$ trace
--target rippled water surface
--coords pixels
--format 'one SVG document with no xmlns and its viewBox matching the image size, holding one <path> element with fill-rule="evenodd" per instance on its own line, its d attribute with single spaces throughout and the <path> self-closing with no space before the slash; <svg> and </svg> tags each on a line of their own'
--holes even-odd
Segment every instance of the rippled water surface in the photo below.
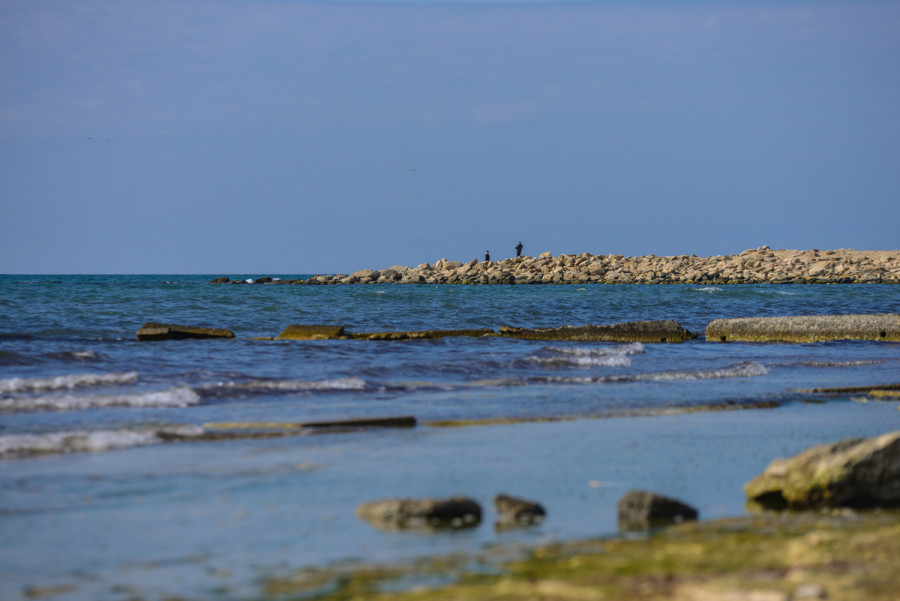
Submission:
<svg viewBox="0 0 900 601">
<path fill-rule="evenodd" d="M 494 542 L 536 543 L 615 532 L 615 501 L 630 487 L 650 488 L 691 502 L 707 517 L 743 513 L 742 484 L 775 457 L 838 438 L 877 434 L 900 426 L 896 402 L 861 402 L 853 395 L 825 397 L 797 391 L 814 387 L 900 382 L 900 344 L 839 341 L 813 344 L 706 343 L 702 338 L 681 344 L 616 344 L 526 341 L 487 337 L 402 341 L 273 341 L 254 338 L 276 336 L 288 323 L 339 324 L 351 332 L 461 328 L 542 327 L 668 318 L 699 334 L 713 318 L 750 316 L 900 312 L 900 287 L 887 285 L 621 286 L 349 286 L 209 285 L 210 276 L 174 276 L 0 276 L 0 523 L 6 545 L 0 551 L 0 597 L 14 599 L 37 590 L 58 599 L 198 597 L 255 598 L 266 575 L 342 561 L 389 561 L 421 555 L 473 550 Z M 357 504 L 386 496 L 440 496 L 470 494 L 487 508 L 486 521 L 478 528 L 455 533 L 382 532 L 352 517 Z M 193 434 L 222 422 L 298 422 L 415 415 L 417 428 L 323 433 L 301 430 L 289 438 L 174 442 L 167 433 Z M 490 498 L 500 491 L 543 501 L 550 516 L 540 527 L 512 532 L 493 531 Z M 229 328 L 237 339 L 137 342 L 134 334 L 146 320 Z M 485 420 L 489 423 L 519 418 L 563 420 L 440 428 L 445 420 Z M 683 413 L 709 407 L 745 410 Z"/>
</svg>

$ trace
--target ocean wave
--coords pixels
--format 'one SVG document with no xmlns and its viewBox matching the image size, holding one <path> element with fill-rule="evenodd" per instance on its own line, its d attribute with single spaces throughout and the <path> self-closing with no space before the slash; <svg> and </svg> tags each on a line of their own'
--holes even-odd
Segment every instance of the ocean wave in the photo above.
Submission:
<svg viewBox="0 0 900 601">
<path fill-rule="evenodd" d="M 150 445 L 164 442 L 161 434 L 172 433 L 184 436 L 197 435 L 203 432 L 202 428 L 187 426 L 170 426 L 162 428 L 151 428 L 131 430 L 98 430 L 94 431 L 82 430 L 33 434 L 12 434 L 0 435 L 0 458 L 8 459 L 39 455 L 107 451 Z"/>
<path fill-rule="evenodd" d="M 549 366 L 603 367 L 627 367 L 631 365 L 630 355 L 641 354 L 645 352 L 644 344 L 637 342 L 610 347 L 546 347 L 542 350 L 555 356 L 547 357 L 528 357 L 529 361 Z"/>
<path fill-rule="evenodd" d="M 367 388 L 366 380 L 354 377 L 326 380 L 313 381 L 297 380 L 272 380 L 241 382 L 218 382 L 217 384 L 200 389 L 201 394 L 216 394 L 229 391 L 249 393 L 286 392 L 362 390 Z"/>
<path fill-rule="evenodd" d="M 67 351 L 54 353 L 50 353 L 48 356 L 54 359 L 65 360 L 79 362 L 90 362 L 99 360 L 99 355 L 95 352 L 91 350 L 83 350 L 81 351 Z"/>
<path fill-rule="evenodd" d="M 629 374 L 594 377 L 539 377 L 534 379 L 540 381 L 544 381 L 568 383 L 604 383 L 650 381 L 676 381 L 755 377 L 768 374 L 770 370 L 760 363 L 749 361 L 722 368 L 713 370 L 681 371 L 672 371 L 641 374 Z"/>
<path fill-rule="evenodd" d="M 186 386 L 179 386 L 169 389 L 136 393 L 104 395 L 52 395 L 48 396 L 4 398 L 0 399 L 0 411 L 6 412 L 13 411 L 54 410 L 62 411 L 104 407 L 183 407 L 200 404 L 200 396 L 192 389 Z"/>
<path fill-rule="evenodd" d="M 825 367 L 851 367 L 858 366 L 873 365 L 887 362 L 887 359 L 881 359 L 879 360 L 866 360 L 844 361 L 801 361 L 791 364 L 787 366 Z"/>
<path fill-rule="evenodd" d="M 91 374 L 73 374 L 40 378 L 14 378 L 0 379 L 0 394 L 31 392 L 38 392 L 70 389 L 81 387 L 118 385 L 134 383 L 138 378 L 138 372 L 125 372 L 123 373 Z"/>
<path fill-rule="evenodd" d="M 692 291 L 708 293 L 713 293 L 724 292 L 724 288 L 717 286 L 705 286 L 703 287 L 695 288 L 691 288 Z"/>
</svg>

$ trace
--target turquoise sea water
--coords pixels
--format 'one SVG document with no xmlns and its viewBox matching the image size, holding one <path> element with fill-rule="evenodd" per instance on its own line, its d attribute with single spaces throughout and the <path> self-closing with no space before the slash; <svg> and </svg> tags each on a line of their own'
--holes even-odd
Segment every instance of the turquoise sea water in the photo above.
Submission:
<svg viewBox="0 0 900 601">
<path fill-rule="evenodd" d="M 0 599 L 16 599 L 41 586 L 49 599 L 154 599 L 177 594 L 191 598 L 256 599 L 265 577 L 338 562 L 390 562 L 424 555 L 477 551 L 492 543 L 530 544 L 615 533 L 615 501 L 630 488 L 641 487 L 675 496 L 698 507 L 703 518 L 744 513 L 741 485 L 774 458 L 835 439 L 900 429 L 897 402 L 862 402 L 853 395 L 824 397 L 796 392 L 803 388 L 900 382 L 900 344 L 845 341 L 813 344 L 688 343 L 659 345 L 546 342 L 483 338 L 406 341 L 264 341 L 292 323 L 339 324 L 352 331 L 556 326 L 672 318 L 696 333 L 719 317 L 900 312 L 900 287 L 884 285 L 788 286 L 327 286 L 209 285 L 212 276 L 12 276 L 0 276 L 0 533 Z M 487 509 L 483 525 L 461 533 L 381 532 L 352 516 L 357 504 L 389 496 L 445 496 L 473 495 Z M 162 442 L 162 428 L 200 428 L 207 422 L 297 422 L 394 415 L 414 415 L 421 425 L 409 430 L 373 430 L 261 440 Z M 495 532 L 490 498 L 500 491 L 536 499 L 545 504 L 549 518 L 535 529 Z M 137 342 L 134 333 L 147 320 L 233 329 L 237 340 Z M 435 419 L 564 418 L 568 421 L 446 428 L 429 425 Z M 750 407 L 775 401 L 777 408 L 676 414 L 696 406 Z"/>
</svg>

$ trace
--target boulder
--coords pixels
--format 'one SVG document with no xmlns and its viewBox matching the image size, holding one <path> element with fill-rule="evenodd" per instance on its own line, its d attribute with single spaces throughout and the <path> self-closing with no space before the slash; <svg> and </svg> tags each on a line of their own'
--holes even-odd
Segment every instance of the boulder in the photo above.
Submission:
<svg viewBox="0 0 900 601">
<path fill-rule="evenodd" d="M 379 276 L 380 272 L 376 270 L 366 269 L 362 269 L 354 272 L 349 277 L 356 279 L 364 281 L 376 280 Z"/>
<path fill-rule="evenodd" d="M 625 494 L 617 503 L 618 523 L 621 531 L 638 530 L 643 530 L 689 520 L 696 520 L 698 516 L 698 510 L 680 501 L 651 492 L 639 490 L 633 490 Z"/>
<path fill-rule="evenodd" d="M 872 438 L 856 438 L 811 448 L 793 457 L 775 459 L 766 470 L 745 485 L 744 490 L 749 499 L 766 508 L 806 509 L 824 507 L 900 507 L 900 430 Z"/>
<path fill-rule="evenodd" d="M 291 324 L 284 329 L 276 339 L 279 340 L 323 340 L 338 339 L 344 337 L 344 327 L 335 325 L 319 325 Z"/>
<path fill-rule="evenodd" d="M 147 322 L 137 331 L 137 340 L 142 341 L 170 340 L 193 339 L 220 338 L 235 338 L 234 333 L 226 329 L 158 323 L 152 322 Z"/>
<path fill-rule="evenodd" d="M 267 284 L 272 282 L 273 278 L 269 276 L 263 276 L 265 277 L 258 278 L 252 283 L 256 284 Z"/>
<path fill-rule="evenodd" d="M 673 320 L 652 321 L 626 322 L 608 325 L 563 326 L 556 328 L 522 328 L 502 326 L 499 331 L 499 335 L 513 338 L 545 340 L 598 341 L 613 342 L 633 342 L 656 343 L 660 342 L 679 343 L 696 337 Z"/>
<path fill-rule="evenodd" d="M 453 529 L 474 527 L 480 523 L 482 514 L 481 506 L 473 499 L 462 496 L 456 496 L 445 499 L 386 499 L 362 504 L 356 508 L 355 515 L 359 518 L 365 520 L 378 527 L 390 529 L 416 528 L 437 529 L 448 528 Z"/>
<path fill-rule="evenodd" d="M 498 516 L 498 524 L 527 525 L 532 525 L 542 522 L 546 516 L 546 512 L 542 505 L 536 502 L 523 499 L 504 494 L 499 494 L 494 497 L 494 503 Z"/>
<path fill-rule="evenodd" d="M 801 343 L 833 340 L 850 339 L 882 341 L 900 341 L 900 314 L 891 313 L 883 314 L 799 316 L 722 319 L 713 320 L 706 328 L 706 341 L 769 341 Z"/>
<path fill-rule="evenodd" d="M 224 276 L 213 279 L 207 283 L 216 284 L 221 284 L 228 283 L 230 282 L 230 278 Z"/>
</svg>

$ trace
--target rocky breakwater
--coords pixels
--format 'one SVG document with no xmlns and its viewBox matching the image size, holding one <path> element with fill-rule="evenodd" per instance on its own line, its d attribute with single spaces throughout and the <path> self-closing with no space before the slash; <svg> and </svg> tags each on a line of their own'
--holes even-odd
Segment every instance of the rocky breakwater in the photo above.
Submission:
<svg viewBox="0 0 900 601">
<path fill-rule="evenodd" d="M 262 277 L 253 283 L 356 284 L 402 283 L 407 284 L 569 284 L 592 283 L 617 284 L 670 284 L 807 283 L 900 283 L 900 251 L 814 250 L 774 250 L 763 246 L 733 255 L 701 257 L 694 255 L 632 257 L 614 254 L 604 255 L 553 255 L 548 251 L 537 257 L 526 256 L 495 261 L 450 261 L 444 258 L 432 264 L 426 263 L 413 267 L 396 265 L 383 270 L 363 269 L 350 274 L 317 275 L 305 280 L 264 281 Z M 213 283 L 245 283 L 224 277 L 215 279 Z"/>
</svg>

